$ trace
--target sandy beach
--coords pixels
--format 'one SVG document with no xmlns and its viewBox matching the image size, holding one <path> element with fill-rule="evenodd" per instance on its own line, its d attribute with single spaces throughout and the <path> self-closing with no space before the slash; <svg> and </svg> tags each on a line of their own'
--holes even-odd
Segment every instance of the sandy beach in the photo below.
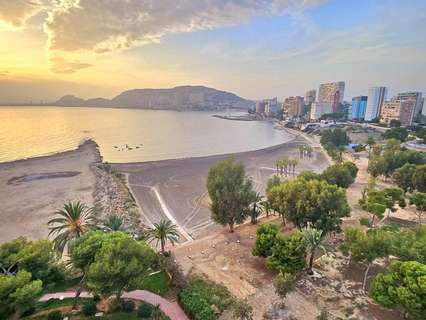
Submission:
<svg viewBox="0 0 426 320">
<path fill-rule="evenodd" d="M 79 200 L 89 205 L 93 205 L 96 179 L 91 166 L 100 161 L 100 155 L 96 143 L 88 141 L 75 150 L 52 155 L 4 163 L 0 163 L 0 200 L 2 207 L 0 218 L 0 244 L 20 236 L 24 236 L 30 239 L 39 239 L 47 236 L 48 232 L 47 222 L 55 211 L 60 208 L 68 201 Z"/>
<path fill-rule="evenodd" d="M 46 237 L 48 233 L 47 223 L 55 211 L 63 206 L 65 202 L 80 200 L 90 206 L 94 205 L 101 210 L 100 215 L 121 211 L 128 195 L 115 177 L 98 168 L 101 158 L 96 143 L 90 140 L 75 150 L 42 157 L 21 160 L 0 164 L 0 200 L 3 206 L 0 216 L 0 243 L 22 236 L 34 239 Z M 190 241 L 208 233 L 210 229 L 218 228 L 210 220 L 209 201 L 205 185 L 209 167 L 231 155 L 219 155 L 203 157 L 125 164 L 113 164 L 115 168 L 127 175 L 130 189 L 135 198 L 141 213 L 141 219 L 147 226 L 166 218 L 172 220 L 179 228 L 182 236 L 181 241 Z M 242 161 L 246 167 L 247 173 L 253 179 L 255 190 L 263 194 L 266 181 L 275 171 L 274 161 L 282 157 L 299 158 L 297 146 L 309 143 L 300 135 L 290 135 L 289 140 L 280 145 L 259 150 L 232 154 L 237 161 Z M 300 160 L 295 173 L 305 170 L 321 171 L 328 165 L 328 161 L 318 146 L 311 160 Z"/>
<path fill-rule="evenodd" d="M 192 240 L 208 233 L 213 228 L 217 228 L 210 219 L 209 200 L 206 188 L 206 180 L 209 167 L 231 155 L 220 155 L 204 157 L 125 164 L 113 164 L 115 168 L 128 175 L 129 185 L 145 218 L 152 224 L 162 219 L 169 219 L 175 222 L 186 235 L 186 240 Z M 247 175 L 253 178 L 255 190 L 263 194 L 267 179 L 276 172 L 274 162 L 284 156 L 300 160 L 296 169 L 296 173 L 305 170 L 320 172 L 330 164 L 319 147 L 314 148 L 314 157 L 309 160 L 299 159 L 298 146 L 302 144 L 311 144 L 300 135 L 293 135 L 290 140 L 280 145 L 259 150 L 233 154 L 235 159 L 244 163 Z"/>
</svg>

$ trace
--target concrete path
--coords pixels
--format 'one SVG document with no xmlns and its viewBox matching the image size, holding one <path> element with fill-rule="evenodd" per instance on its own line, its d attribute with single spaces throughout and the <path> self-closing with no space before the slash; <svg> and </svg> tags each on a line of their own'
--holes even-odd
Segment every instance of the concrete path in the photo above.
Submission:
<svg viewBox="0 0 426 320">
<path fill-rule="evenodd" d="M 155 294 L 148 291 L 142 290 L 135 290 L 123 294 L 123 298 L 131 299 L 141 301 L 145 301 L 153 305 L 159 304 L 162 311 L 172 320 L 190 320 L 188 318 L 180 307 L 176 302 L 172 302 Z M 75 297 L 75 291 L 69 291 L 65 292 L 61 292 L 43 295 L 38 301 L 47 301 L 50 299 L 56 299 L 71 298 Z M 83 291 L 79 297 L 88 298 L 93 297 L 89 292 Z"/>
</svg>

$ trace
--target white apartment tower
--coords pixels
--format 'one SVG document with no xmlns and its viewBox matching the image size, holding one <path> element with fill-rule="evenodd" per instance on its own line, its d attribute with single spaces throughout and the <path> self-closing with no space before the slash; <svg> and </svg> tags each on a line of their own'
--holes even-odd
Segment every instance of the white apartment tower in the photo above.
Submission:
<svg viewBox="0 0 426 320">
<path fill-rule="evenodd" d="M 370 121 L 374 119 L 379 117 L 381 113 L 381 109 L 383 104 L 386 99 L 387 93 L 387 88 L 385 87 L 371 87 L 368 91 L 367 108 L 366 106 L 365 118 L 364 118 L 366 121 Z"/>
</svg>

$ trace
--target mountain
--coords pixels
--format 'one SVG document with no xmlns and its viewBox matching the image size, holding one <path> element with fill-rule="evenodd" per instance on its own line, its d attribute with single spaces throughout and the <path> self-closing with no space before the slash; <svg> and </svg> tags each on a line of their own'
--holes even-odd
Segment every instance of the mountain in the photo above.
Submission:
<svg viewBox="0 0 426 320">
<path fill-rule="evenodd" d="M 202 86 L 181 86 L 170 89 L 139 89 L 129 90 L 122 93 L 110 100 L 102 98 L 84 100 L 71 95 L 66 95 L 54 103 L 54 105 L 65 106 L 107 107 L 120 107 L 129 108 L 152 109 L 183 110 L 218 110 L 229 108 L 247 109 L 255 106 L 253 101 L 246 100 L 232 93 Z"/>
</svg>

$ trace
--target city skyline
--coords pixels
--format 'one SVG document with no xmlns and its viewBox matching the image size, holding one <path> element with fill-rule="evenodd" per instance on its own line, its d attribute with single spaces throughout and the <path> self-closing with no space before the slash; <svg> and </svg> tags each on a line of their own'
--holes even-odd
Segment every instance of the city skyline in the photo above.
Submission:
<svg viewBox="0 0 426 320">
<path fill-rule="evenodd" d="M 278 96 L 280 102 L 289 96 L 304 95 L 308 89 L 318 89 L 319 84 L 342 80 L 346 82 L 344 99 L 349 102 L 353 96 L 366 95 L 370 86 L 385 86 L 391 89 L 389 96 L 408 91 L 426 92 L 426 48 L 422 39 L 426 38 L 426 2 L 418 0 L 403 3 L 394 0 L 370 1 L 308 0 L 303 1 L 275 0 L 260 2 L 250 0 L 192 1 L 178 1 L 174 7 L 170 2 L 128 1 L 124 4 L 116 0 L 91 1 L 81 0 L 51 2 L 47 0 L 27 1 L 10 1 L 0 0 L 0 40 L 8 45 L 0 47 L 0 101 L 54 100 L 66 94 L 74 94 L 83 98 L 105 97 L 110 98 L 122 91 L 134 88 L 168 88 L 181 85 L 202 85 L 233 92 L 245 98 L 256 100 Z"/>
</svg>

